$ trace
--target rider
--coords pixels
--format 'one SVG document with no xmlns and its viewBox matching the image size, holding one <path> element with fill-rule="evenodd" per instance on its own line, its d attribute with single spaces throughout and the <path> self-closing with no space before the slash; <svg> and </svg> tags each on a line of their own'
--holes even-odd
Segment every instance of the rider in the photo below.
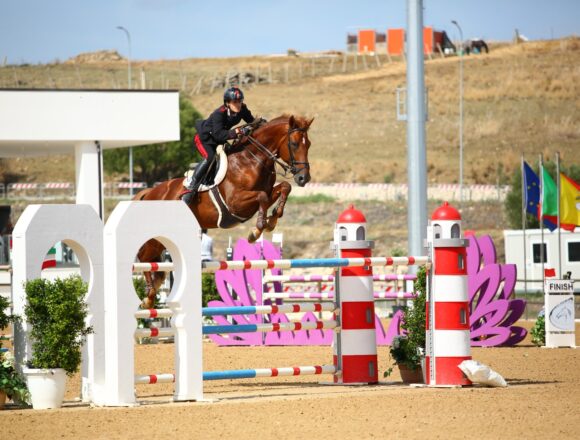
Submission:
<svg viewBox="0 0 580 440">
<path fill-rule="evenodd" d="M 182 197 L 183 201 L 189 204 L 197 192 L 202 180 L 210 166 L 216 153 L 217 146 L 223 144 L 228 140 L 247 135 L 251 132 L 251 127 L 248 126 L 231 129 L 243 119 L 246 123 L 250 123 L 254 121 L 254 117 L 244 102 L 244 95 L 240 88 L 234 86 L 226 90 L 224 94 L 224 104 L 214 111 L 207 119 L 196 122 L 197 133 L 194 139 L 195 145 L 197 149 L 203 158 L 202 162 L 198 164 L 195 170 L 193 178 L 188 188 L 189 192 L 185 193 Z"/>
</svg>

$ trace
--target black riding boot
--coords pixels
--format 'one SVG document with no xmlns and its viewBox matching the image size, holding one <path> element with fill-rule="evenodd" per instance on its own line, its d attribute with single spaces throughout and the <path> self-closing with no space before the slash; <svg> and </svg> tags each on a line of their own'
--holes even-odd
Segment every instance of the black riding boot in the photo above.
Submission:
<svg viewBox="0 0 580 440">
<path fill-rule="evenodd" d="M 199 187 L 209 167 L 210 163 L 207 159 L 204 159 L 195 169 L 193 177 L 191 182 L 187 189 L 191 191 L 187 193 L 182 196 L 182 200 L 188 205 L 189 205 L 197 193 Z"/>
</svg>

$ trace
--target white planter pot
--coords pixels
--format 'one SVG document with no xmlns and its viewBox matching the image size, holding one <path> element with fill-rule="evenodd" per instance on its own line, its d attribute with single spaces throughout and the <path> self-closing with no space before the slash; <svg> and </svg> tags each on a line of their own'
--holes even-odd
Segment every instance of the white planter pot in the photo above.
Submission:
<svg viewBox="0 0 580 440">
<path fill-rule="evenodd" d="M 66 373 L 64 369 L 56 368 L 58 369 L 24 369 L 24 374 L 27 380 L 28 389 L 30 393 L 31 401 L 33 409 L 43 409 L 60 408 L 63 403 L 66 385 Z"/>
</svg>

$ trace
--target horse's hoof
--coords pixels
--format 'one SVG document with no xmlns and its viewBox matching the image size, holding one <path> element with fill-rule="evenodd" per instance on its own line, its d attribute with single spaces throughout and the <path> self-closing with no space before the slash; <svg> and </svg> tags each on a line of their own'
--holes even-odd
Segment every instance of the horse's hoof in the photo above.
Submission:
<svg viewBox="0 0 580 440">
<path fill-rule="evenodd" d="M 141 304 L 141 309 L 149 309 L 153 308 L 154 305 L 152 300 L 151 300 L 147 297 L 145 298 L 144 298 Z"/>
<path fill-rule="evenodd" d="M 257 241 L 260 236 L 262 235 L 262 231 L 256 228 L 254 231 L 250 232 L 250 233 L 248 236 L 248 241 L 249 243 L 253 243 Z"/>
</svg>

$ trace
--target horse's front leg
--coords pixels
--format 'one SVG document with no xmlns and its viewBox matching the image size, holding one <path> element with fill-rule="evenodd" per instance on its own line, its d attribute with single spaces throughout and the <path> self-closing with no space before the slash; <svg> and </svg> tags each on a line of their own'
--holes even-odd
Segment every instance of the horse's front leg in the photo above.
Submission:
<svg viewBox="0 0 580 440">
<path fill-rule="evenodd" d="M 288 182 L 282 182 L 273 188 L 270 199 L 272 206 L 278 199 L 278 203 L 272 211 L 271 216 L 267 217 L 267 222 L 265 227 L 266 231 L 270 232 L 276 227 L 278 219 L 282 217 L 284 212 L 284 208 L 289 194 L 290 194 L 292 187 Z"/>
<path fill-rule="evenodd" d="M 248 242 L 253 243 L 261 236 L 266 224 L 267 211 L 272 203 L 268 194 L 262 191 L 258 191 L 256 196 L 259 206 L 256 223 L 256 227 L 250 233 L 248 236 Z"/>
</svg>

